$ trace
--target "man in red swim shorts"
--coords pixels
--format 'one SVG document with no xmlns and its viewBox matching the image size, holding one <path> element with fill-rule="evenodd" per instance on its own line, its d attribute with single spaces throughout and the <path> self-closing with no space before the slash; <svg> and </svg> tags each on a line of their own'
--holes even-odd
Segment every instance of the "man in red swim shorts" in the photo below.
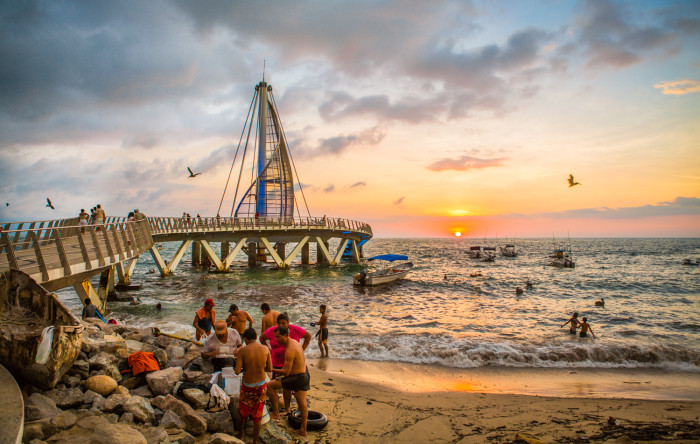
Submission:
<svg viewBox="0 0 700 444">
<path fill-rule="evenodd" d="M 257 342 L 257 334 L 253 328 L 247 328 L 242 336 L 246 345 L 239 351 L 235 369 L 236 374 L 240 374 L 242 369 L 245 369 L 243 377 L 238 406 L 238 421 L 239 431 L 238 438 L 244 441 L 245 431 L 245 421 L 250 415 L 253 422 L 253 443 L 256 444 L 260 430 L 260 423 L 264 412 L 267 389 L 267 373 L 272 371 L 271 357 L 269 348 Z"/>
</svg>

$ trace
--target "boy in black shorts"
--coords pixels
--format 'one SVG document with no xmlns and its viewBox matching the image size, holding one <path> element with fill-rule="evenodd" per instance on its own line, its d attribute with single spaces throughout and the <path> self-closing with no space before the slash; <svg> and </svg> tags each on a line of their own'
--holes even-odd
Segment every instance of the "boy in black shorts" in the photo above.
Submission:
<svg viewBox="0 0 700 444">
<path fill-rule="evenodd" d="M 326 305 L 322 304 L 320 307 L 321 318 L 318 322 L 319 330 L 316 335 L 318 338 L 318 343 L 322 358 L 329 356 L 329 349 L 327 344 L 328 336 L 328 330 L 327 326 L 328 320 L 328 316 L 326 312 Z"/>
</svg>

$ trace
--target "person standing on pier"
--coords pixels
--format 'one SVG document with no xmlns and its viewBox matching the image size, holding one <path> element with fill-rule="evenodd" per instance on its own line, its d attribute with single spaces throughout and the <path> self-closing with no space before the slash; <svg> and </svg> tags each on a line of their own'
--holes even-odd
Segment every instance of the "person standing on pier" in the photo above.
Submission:
<svg viewBox="0 0 700 444">
<path fill-rule="evenodd" d="M 261 332 L 263 333 L 272 327 L 277 325 L 277 319 L 280 314 L 278 311 L 272 311 L 268 303 L 263 303 L 261 306 L 261 310 L 263 314 L 262 323 L 262 327 Z"/>
<path fill-rule="evenodd" d="M 88 224 L 88 220 L 89 216 L 87 212 L 86 213 L 84 209 L 81 209 L 81 211 L 79 215 L 79 220 L 78 224 L 81 228 L 81 233 L 85 233 L 85 228 Z"/>
<path fill-rule="evenodd" d="M 215 306 L 213 299 L 209 298 L 205 302 L 203 307 L 196 311 L 193 325 L 196 330 L 196 340 L 199 341 L 200 337 L 203 336 L 208 337 L 215 322 L 215 311 L 213 307 Z"/>
<path fill-rule="evenodd" d="M 229 310 L 229 315 L 226 321 L 228 327 L 235 329 L 241 336 L 246 329 L 246 322 L 248 322 L 248 328 L 253 328 L 253 320 L 249 313 L 239 309 L 236 304 L 231 304 Z"/>
<path fill-rule="evenodd" d="M 134 212 L 134 219 L 135 221 L 139 221 L 145 219 L 146 217 L 147 216 L 143 213 L 138 210 L 140 209 L 135 209 Z"/>
</svg>

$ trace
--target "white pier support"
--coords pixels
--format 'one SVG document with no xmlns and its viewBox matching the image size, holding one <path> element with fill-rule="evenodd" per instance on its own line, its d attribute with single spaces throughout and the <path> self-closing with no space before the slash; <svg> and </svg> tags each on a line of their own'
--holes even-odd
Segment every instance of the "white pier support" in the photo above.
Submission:
<svg viewBox="0 0 700 444">
<path fill-rule="evenodd" d="M 162 277 L 172 275 L 175 271 L 192 241 L 190 240 L 184 240 L 169 263 L 165 261 L 156 246 L 151 247 L 149 251 Z"/>
<path fill-rule="evenodd" d="M 113 288 L 114 280 L 114 268 L 111 267 L 102 272 L 100 282 L 97 291 L 95 290 L 90 281 L 90 279 L 86 279 L 79 283 L 73 285 L 75 290 L 84 306 L 87 305 L 88 301 L 97 307 L 100 313 L 104 313 L 106 310 L 106 304 L 110 286 Z"/>
<path fill-rule="evenodd" d="M 134 258 L 128 261 L 120 262 L 116 264 L 117 271 L 118 277 L 118 283 L 121 285 L 131 285 L 131 277 L 133 274 L 137 261 L 138 257 L 134 257 Z"/>
</svg>

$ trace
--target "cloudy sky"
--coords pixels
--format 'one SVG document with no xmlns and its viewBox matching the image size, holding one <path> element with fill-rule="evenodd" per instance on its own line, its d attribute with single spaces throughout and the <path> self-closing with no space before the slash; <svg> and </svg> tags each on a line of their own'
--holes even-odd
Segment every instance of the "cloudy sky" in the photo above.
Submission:
<svg viewBox="0 0 700 444">
<path fill-rule="evenodd" d="M 442 237 L 460 231 L 467 236 L 664 236 L 700 236 L 700 1 L 303 1 L 299 2 L 165 1 L 23 1 L 0 3 L 0 221 L 16 221 L 69 217 L 100 202 L 109 215 L 124 215 L 136 206 L 149 215 L 216 214 L 254 90 L 266 66 L 265 79 L 271 84 L 311 214 L 341 217 L 369 222 L 378 236 Z M 230 214 L 233 194 L 226 194 L 221 214 Z M 568 188 L 566 180 L 570 173 L 583 185 Z M 187 165 L 202 175 L 188 180 Z M 50 197 L 57 210 L 45 208 L 45 197 Z"/>
</svg>

